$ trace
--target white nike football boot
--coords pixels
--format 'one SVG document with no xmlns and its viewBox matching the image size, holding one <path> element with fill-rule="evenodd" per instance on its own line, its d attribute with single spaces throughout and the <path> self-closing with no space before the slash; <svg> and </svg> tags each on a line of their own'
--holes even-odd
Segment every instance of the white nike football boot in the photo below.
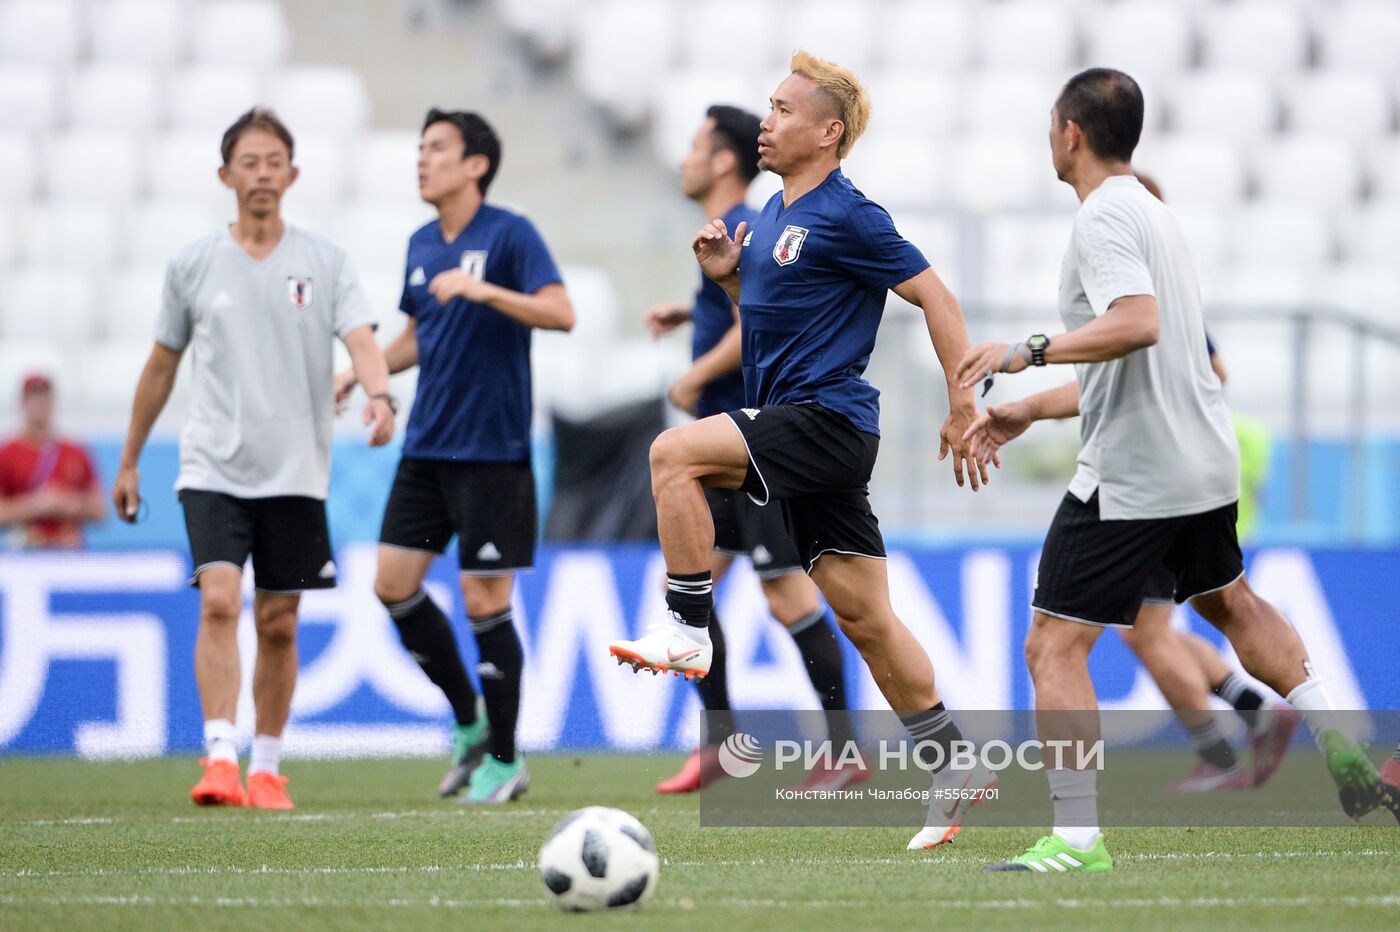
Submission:
<svg viewBox="0 0 1400 932">
<path fill-rule="evenodd" d="M 934 774 L 925 827 L 909 841 L 907 849 L 912 851 L 935 848 L 943 844 L 952 844 L 960 830 L 962 822 L 971 808 L 995 798 L 997 782 L 996 775 L 979 762 L 970 770 L 958 770 L 948 767 Z"/>
<path fill-rule="evenodd" d="M 630 664 L 634 671 L 649 669 L 655 675 L 662 672 L 669 672 L 687 679 L 702 678 L 708 674 L 712 663 L 713 649 L 706 629 L 692 627 L 673 620 L 668 622 L 649 626 L 647 634 L 635 640 L 619 640 L 610 645 L 610 653 L 621 664 Z"/>
</svg>

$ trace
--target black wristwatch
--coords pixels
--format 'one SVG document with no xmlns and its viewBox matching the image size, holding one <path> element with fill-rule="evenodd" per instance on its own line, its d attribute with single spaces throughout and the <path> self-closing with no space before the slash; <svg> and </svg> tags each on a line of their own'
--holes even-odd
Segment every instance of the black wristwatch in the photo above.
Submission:
<svg viewBox="0 0 1400 932">
<path fill-rule="evenodd" d="M 370 396 L 371 400 L 381 400 L 385 402 L 390 409 L 392 413 L 397 414 L 399 407 L 398 400 L 391 394 L 387 392 L 376 393 Z"/>
<path fill-rule="evenodd" d="M 1042 367 L 1046 365 L 1045 353 L 1051 340 L 1044 334 L 1035 334 L 1027 338 L 1025 342 L 1031 353 L 1031 366 Z"/>
</svg>

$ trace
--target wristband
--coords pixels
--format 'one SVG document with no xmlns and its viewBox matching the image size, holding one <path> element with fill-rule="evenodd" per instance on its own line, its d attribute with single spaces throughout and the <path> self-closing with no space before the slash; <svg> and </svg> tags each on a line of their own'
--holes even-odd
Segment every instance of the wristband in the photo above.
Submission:
<svg viewBox="0 0 1400 932">
<path fill-rule="evenodd" d="M 398 414 L 398 401 L 393 395 L 388 392 L 381 392 L 370 395 L 370 400 L 380 400 L 384 401 L 391 411 L 391 413 Z"/>
</svg>

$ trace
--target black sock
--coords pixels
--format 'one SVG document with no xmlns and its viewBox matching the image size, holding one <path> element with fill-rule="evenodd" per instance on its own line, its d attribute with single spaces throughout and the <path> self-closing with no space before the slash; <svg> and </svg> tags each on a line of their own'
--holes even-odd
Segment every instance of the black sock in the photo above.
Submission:
<svg viewBox="0 0 1400 932">
<path fill-rule="evenodd" d="M 941 754 L 931 749 L 920 749 L 916 754 L 916 760 L 929 764 L 938 763 L 927 768 L 935 774 L 948 767 L 955 749 L 952 744 L 963 740 L 961 733 L 941 700 L 928 710 L 908 715 L 901 714 L 901 719 L 916 744 L 928 742 L 934 744 L 941 750 Z"/>
<path fill-rule="evenodd" d="M 708 626 L 713 607 L 711 571 L 688 574 L 667 573 L 666 605 L 679 621 L 693 627 L 704 628 Z"/>
<path fill-rule="evenodd" d="M 1195 728 L 1188 728 L 1197 754 L 1208 763 L 1222 770 L 1229 770 L 1238 764 L 1233 750 L 1220 731 L 1213 717 L 1206 724 Z"/>
<path fill-rule="evenodd" d="M 727 687 L 725 640 L 718 616 L 712 613 L 708 629 L 713 649 L 713 656 L 709 673 L 695 683 L 706 713 L 703 720 L 702 739 L 704 744 L 717 745 L 734 733 L 734 724 Z"/>
<path fill-rule="evenodd" d="M 523 654 L 518 635 L 513 625 L 511 608 L 495 614 L 469 620 L 477 643 L 480 660 L 478 670 L 490 731 L 490 753 L 504 763 L 512 763 L 516 756 L 515 740 L 520 701 Z"/>
<path fill-rule="evenodd" d="M 1231 673 L 1212 690 L 1223 699 L 1231 704 L 1252 732 L 1261 725 L 1265 717 L 1258 714 L 1264 702 L 1264 697 L 1236 673 Z"/>
<path fill-rule="evenodd" d="M 451 705 L 457 725 L 468 725 L 476 720 L 476 693 L 464 667 L 453 630 L 448 620 L 425 590 L 421 589 L 414 595 L 403 602 L 383 604 L 397 627 L 403 645 L 433 683 L 441 689 Z"/>
<path fill-rule="evenodd" d="M 839 749 L 845 741 L 854 740 L 847 707 L 842 653 L 834 628 L 828 621 L 828 612 L 821 606 L 787 629 L 801 653 L 809 678 L 826 712 L 828 735 L 834 748 Z"/>
</svg>

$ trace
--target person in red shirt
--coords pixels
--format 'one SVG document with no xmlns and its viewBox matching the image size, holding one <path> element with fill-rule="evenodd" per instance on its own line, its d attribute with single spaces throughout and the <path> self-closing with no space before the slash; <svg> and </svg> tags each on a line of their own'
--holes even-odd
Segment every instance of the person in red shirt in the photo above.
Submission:
<svg viewBox="0 0 1400 932">
<path fill-rule="evenodd" d="M 35 373 L 23 379 L 21 397 L 24 426 L 19 434 L 0 447 L 0 525 L 10 540 L 25 548 L 81 548 L 84 524 L 105 519 L 106 507 L 91 458 L 83 447 L 55 436 L 53 429 L 54 392 L 49 377 Z"/>
</svg>

